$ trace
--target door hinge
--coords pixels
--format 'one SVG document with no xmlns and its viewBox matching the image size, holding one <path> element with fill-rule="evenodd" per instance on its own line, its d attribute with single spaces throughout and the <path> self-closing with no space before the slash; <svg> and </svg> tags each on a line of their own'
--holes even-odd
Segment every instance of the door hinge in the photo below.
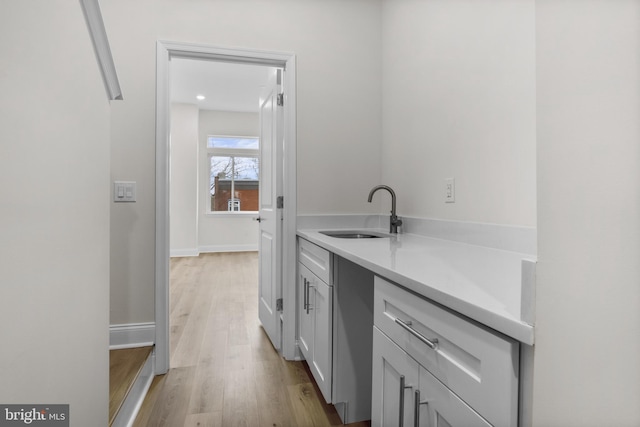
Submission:
<svg viewBox="0 0 640 427">
<path fill-rule="evenodd" d="M 283 311 L 283 300 L 282 298 L 278 298 L 276 301 L 276 311 Z"/>
<path fill-rule="evenodd" d="M 284 200 L 283 196 L 278 196 L 277 199 L 277 208 L 279 209 L 283 209 L 284 205 Z"/>
<path fill-rule="evenodd" d="M 277 96 L 277 105 L 279 106 L 283 106 L 284 104 L 284 93 L 279 93 Z"/>
</svg>

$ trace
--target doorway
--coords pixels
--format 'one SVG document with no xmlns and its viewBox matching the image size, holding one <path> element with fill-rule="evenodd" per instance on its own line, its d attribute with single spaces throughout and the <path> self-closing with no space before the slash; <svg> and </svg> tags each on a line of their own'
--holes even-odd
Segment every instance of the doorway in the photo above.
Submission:
<svg viewBox="0 0 640 427">
<path fill-rule="evenodd" d="M 165 42 L 158 42 L 157 49 L 156 170 L 156 292 L 155 300 L 156 310 L 155 322 L 156 330 L 155 370 L 157 374 L 166 373 L 169 368 L 169 285 L 170 228 L 169 224 L 170 198 L 169 172 L 170 168 L 169 145 L 169 134 L 171 114 L 170 69 L 171 60 L 182 59 L 228 63 L 281 68 L 285 71 L 283 117 L 284 146 L 281 193 L 285 201 L 282 208 L 282 243 L 281 280 L 283 304 L 282 319 L 282 355 L 288 359 L 296 358 L 295 329 L 295 261 L 296 201 L 295 128 L 295 56 L 291 54 L 246 50 L 230 49 L 196 45 Z M 235 208 L 233 201 L 229 206 Z"/>
<path fill-rule="evenodd" d="M 170 256 L 196 256 L 200 253 L 251 251 L 258 250 L 258 223 L 254 220 L 258 215 L 258 202 L 261 166 L 267 159 L 260 159 L 260 119 L 259 102 L 262 91 L 275 71 L 275 67 L 181 58 L 173 58 L 170 65 L 171 97 L 170 121 L 171 131 L 170 178 Z"/>
</svg>

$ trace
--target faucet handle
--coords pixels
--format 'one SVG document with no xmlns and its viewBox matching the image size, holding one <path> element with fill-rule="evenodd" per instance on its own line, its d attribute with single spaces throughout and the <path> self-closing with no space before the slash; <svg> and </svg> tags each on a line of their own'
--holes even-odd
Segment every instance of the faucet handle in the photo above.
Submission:
<svg viewBox="0 0 640 427">
<path fill-rule="evenodd" d="M 390 233 L 394 234 L 398 234 L 400 232 L 400 228 L 402 225 L 402 220 L 396 215 L 392 215 L 390 218 Z"/>
</svg>

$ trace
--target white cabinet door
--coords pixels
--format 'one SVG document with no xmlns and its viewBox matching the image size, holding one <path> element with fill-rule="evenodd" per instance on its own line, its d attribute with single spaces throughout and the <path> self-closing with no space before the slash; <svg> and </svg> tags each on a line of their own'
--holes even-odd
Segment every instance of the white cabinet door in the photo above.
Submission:
<svg viewBox="0 0 640 427">
<path fill-rule="evenodd" d="M 300 263 L 298 264 L 299 272 L 298 282 L 299 292 L 298 306 L 299 314 L 299 346 L 305 358 L 315 380 L 327 403 L 331 403 L 332 376 L 333 324 L 333 288 L 321 280 L 304 265 Z"/>
<path fill-rule="evenodd" d="M 451 391 L 447 388 L 435 377 L 424 368 L 420 366 L 420 383 L 419 392 L 414 393 L 413 400 L 414 408 L 419 406 L 418 419 L 416 425 L 427 427 L 492 427 L 489 423 Z"/>
<path fill-rule="evenodd" d="M 371 423 L 373 427 L 414 426 L 414 393 L 419 385 L 419 364 L 374 326 L 373 340 L 372 417 Z"/>
<path fill-rule="evenodd" d="M 299 295 L 298 299 L 299 323 L 299 347 L 305 359 L 311 359 L 313 340 L 313 312 L 308 308 L 309 296 L 309 286 L 313 273 L 301 263 L 299 263 L 298 284 Z"/>
<path fill-rule="evenodd" d="M 332 288 L 319 279 L 315 278 L 312 283 L 309 293 L 310 297 L 309 302 L 311 311 L 313 315 L 313 337 L 312 360 L 308 362 L 317 384 L 327 403 L 331 403 L 332 375 L 332 341 L 333 319 Z"/>
</svg>

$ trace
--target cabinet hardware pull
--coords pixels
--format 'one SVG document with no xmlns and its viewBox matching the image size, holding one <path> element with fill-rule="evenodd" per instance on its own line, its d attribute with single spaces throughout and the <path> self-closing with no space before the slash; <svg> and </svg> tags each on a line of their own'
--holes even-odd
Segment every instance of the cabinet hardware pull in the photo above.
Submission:
<svg viewBox="0 0 640 427">
<path fill-rule="evenodd" d="M 308 287 L 307 289 L 308 282 L 306 278 L 303 278 L 304 283 L 303 288 L 303 309 L 305 310 L 307 309 L 308 301 Z"/>
<path fill-rule="evenodd" d="M 312 285 L 310 280 L 308 281 L 307 282 L 307 299 L 306 310 L 306 314 L 310 314 L 309 313 L 311 309 L 310 304 L 310 294 L 311 288 L 315 287 Z"/>
<path fill-rule="evenodd" d="M 420 405 L 425 404 L 429 403 L 428 402 L 427 400 L 421 401 L 420 392 L 420 390 L 416 390 L 415 392 L 414 409 L 414 427 L 419 427 L 420 421 Z"/>
<path fill-rule="evenodd" d="M 438 339 L 435 338 L 429 339 L 411 327 L 411 321 L 406 322 L 398 318 L 395 318 L 395 322 L 416 337 L 430 348 L 435 350 L 438 342 Z"/>
<path fill-rule="evenodd" d="M 400 378 L 399 401 L 399 427 L 403 427 L 404 421 L 404 393 L 405 389 L 410 388 L 408 389 L 414 388 L 410 385 L 405 385 L 405 376 L 401 374 Z"/>
</svg>

